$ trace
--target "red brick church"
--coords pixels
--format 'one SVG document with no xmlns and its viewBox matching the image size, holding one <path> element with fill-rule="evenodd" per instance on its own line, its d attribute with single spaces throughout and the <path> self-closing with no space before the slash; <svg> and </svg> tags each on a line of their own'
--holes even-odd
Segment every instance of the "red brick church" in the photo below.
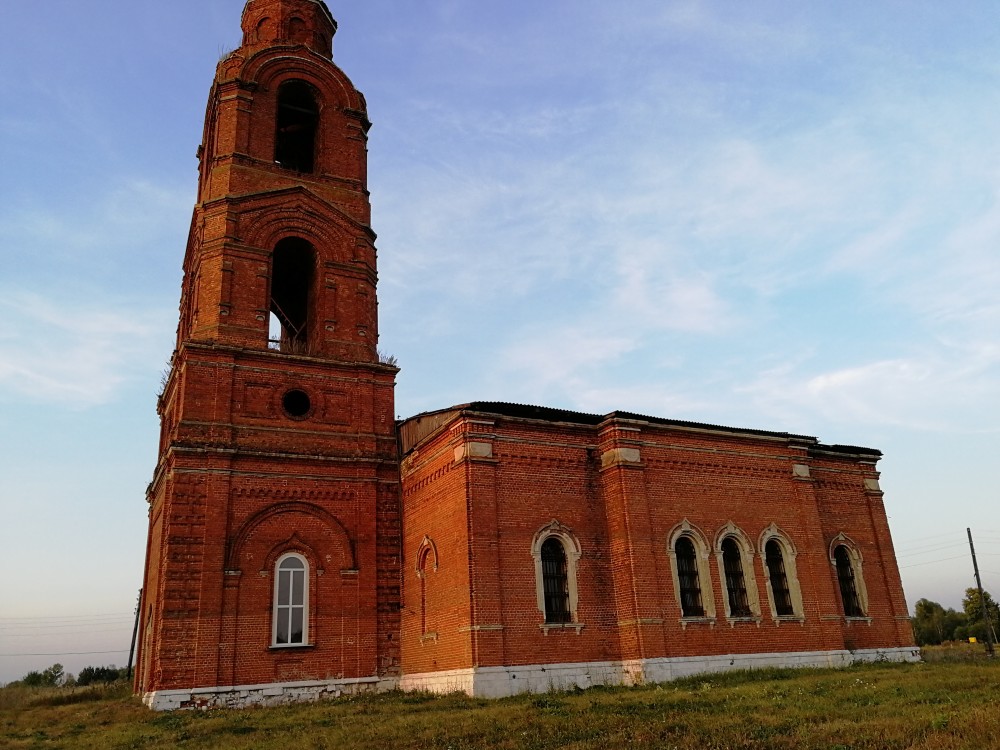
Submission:
<svg viewBox="0 0 1000 750">
<path fill-rule="evenodd" d="M 658 681 L 702 671 L 784 665 L 842 665 L 856 660 L 917 658 L 878 480 L 876 449 L 821 444 L 814 437 L 692 423 L 622 412 L 597 415 L 506 403 L 471 403 L 395 421 L 393 392 L 397 368 L 378 354 L 376 250 L 366 180 L 368 118 L 364 98 L 331 59 L 336 22 L 321 0 L 249 0 L 242 16 L 243 43 L 220 62 L 210 94 L 199 161 L 198 193 L 186 252 L 176 349 L 158 408 L 162 423 L 158 463 L 148 494 L 150 520 L 135 688 L 154 709 L 281 702 L 378 689 L 421 689 L 493 696 L 566 687 Z"/>
</svg>

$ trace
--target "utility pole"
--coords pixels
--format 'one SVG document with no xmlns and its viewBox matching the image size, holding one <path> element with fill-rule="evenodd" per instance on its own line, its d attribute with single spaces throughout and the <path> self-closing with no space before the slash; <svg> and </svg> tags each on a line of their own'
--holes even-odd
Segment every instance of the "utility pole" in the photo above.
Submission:
<svg viewBox="0 0 1000 750">
<path fill-rule="evenodd" d="M 992 629 L 992 625 L 983 589 L 970 527 L 967 530 L 977 586 L 979 593 L 985 627 L 986 633 L 986 647 L 987 653 L 990 657 L 994 657 L 994 650 Z"/>
<path fill-rule="evenodd" d="M 138 594 L 135 613 L 135 620 L 130 649 L 127 670 L 127 679 L 132 680 L 132 670 L 139 624 L 141 610 L 142 594 L 142 589 L 140 589 Z"/>
</svg>

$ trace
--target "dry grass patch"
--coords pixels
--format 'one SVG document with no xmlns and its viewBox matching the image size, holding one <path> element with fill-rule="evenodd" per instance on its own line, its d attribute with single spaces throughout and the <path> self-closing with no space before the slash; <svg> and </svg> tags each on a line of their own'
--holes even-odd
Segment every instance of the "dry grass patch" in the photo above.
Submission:
<svg viewBox="0 0 1000 750">
<path fill-rule="evenodd" d="M 781 670 L 701 676 L 663 685 L 526 696 L 487 702 L 458 695 L 392 694 L 340 700 L 327 703 L 241 711 L 151 713 L 123 690 L 104 694 L 80 693 L 78 701 L 56 701 L 53 691 L 40 691 L 14 699 L 0 694 L 0 748 L 60 748 L 113 750 L 193 748 L 274 750 L 292 747 L 308 750 L 375 749 L 473 750 L 673 748 L 680 750 L 771 748 L 840 750 L 902 748 L 946 750 L 998 747 L 1000 724 L 1000 666 L 991 662 L 970 664 L 872 665 L 840 670 Z"/>
</svg>

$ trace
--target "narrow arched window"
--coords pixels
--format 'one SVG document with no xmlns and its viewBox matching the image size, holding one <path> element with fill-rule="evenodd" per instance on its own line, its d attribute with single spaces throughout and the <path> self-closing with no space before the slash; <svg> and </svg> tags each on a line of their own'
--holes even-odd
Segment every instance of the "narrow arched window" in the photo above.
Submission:
<svg viewBox="0 0 1000 750">
<path fill-rule="evenodd" d="M 271 291 L 269 308 L 272 315 L 269 335 L 273 340 L 277 328 L 278 340 L 270 343 L 271 347 L 287 353 L 307 354 L 308 332 L 315 260 L 315 254 L 310 243 L 299 238 L 290 237 L 280 241 L 275 248 L 272 259 Z"/>
<path fill-rule="evenodd" d="M 289 646 L 304 645 L 308 643 L 308 562 L 300 555 L 292 553 L 282 556 L 276 563 L 275 574 L 272 646 Z"/>
<path fill-rule="evenodd" d="M 748 617 L 752 614 L 749 604 L 741 554 L 739 546 L 733 537 L 727 537 L 721 545 L 730 617 Z"/>
<path fill-rule="evenodd" d="M 706 614 L 703 606 L 699 572 L 695 547 L 691 539 L 686 536 L 682 536 L 675 542 L 675 553 L 677 564 L 677 574 L 680 592 L 682 615 L 686 617 L 702 617 Z"/>
<path fill-rule="evenodd" d="M 427 547 L 422 550 L 419 557 L 417 565 L 417 575 L 419 580 L 420 592 L 420 609 L 421 635 L 427 635 L 428 631 L 427 624 L 427 567 L 431 552 L 431 548 Z"/>
<path fill-rule="evenodd" d="M 567 558 L 563 545 L 556 537 L 550 537 L 542 545 L 541 549 L 545 610 L 545 623 L 570 623 L 572 616 L 569 603 L 569 588 Z"/>
<path fill-rule="evenodd" d="M 780 544 L 774 539 L 770 539 L 765 546 L 765 560 L 776 616 L 792 616 L 794 612 L 783 553 Z"/>
<path fill-rule="evenodd" d="M 855 571 L 849 551 L 845 545 L 838 545 L 834 551 L 834 558 L 836 565 L 840 591 L 846 617 L 864 617 L 864 612 L 860 603 Z"/>
<path fill-rule="evenodd" d="M 277 113 L 274 160 L 280 166 L 300 172 L 309 173 L 314 171 L 316 140 L 319 118 L 319 108 L 312 87 L 302 81 L 293 80 L 282 84 L 278 90 L 277 103 Z"/>
</svg>

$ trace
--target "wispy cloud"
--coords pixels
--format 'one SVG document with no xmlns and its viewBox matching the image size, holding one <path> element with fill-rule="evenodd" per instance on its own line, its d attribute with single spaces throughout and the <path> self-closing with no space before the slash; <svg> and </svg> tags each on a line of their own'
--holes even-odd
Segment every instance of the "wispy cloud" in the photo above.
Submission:
<svg viewBox="0 0 1000 750">
<path fill-rule="evenodd" d="M 34 294 L 0 289 L 0 317 L 4 321 L 0 333 L 0 398 L 56 403 L 77 408 L 85 408 L 111 401 L 120 387 L 129 379 L 162 367 L 157 349 L 162 342 L 162 332 L 169 329 L 172 311 L 129 310 L 59 302 Z"/>
</svg>

